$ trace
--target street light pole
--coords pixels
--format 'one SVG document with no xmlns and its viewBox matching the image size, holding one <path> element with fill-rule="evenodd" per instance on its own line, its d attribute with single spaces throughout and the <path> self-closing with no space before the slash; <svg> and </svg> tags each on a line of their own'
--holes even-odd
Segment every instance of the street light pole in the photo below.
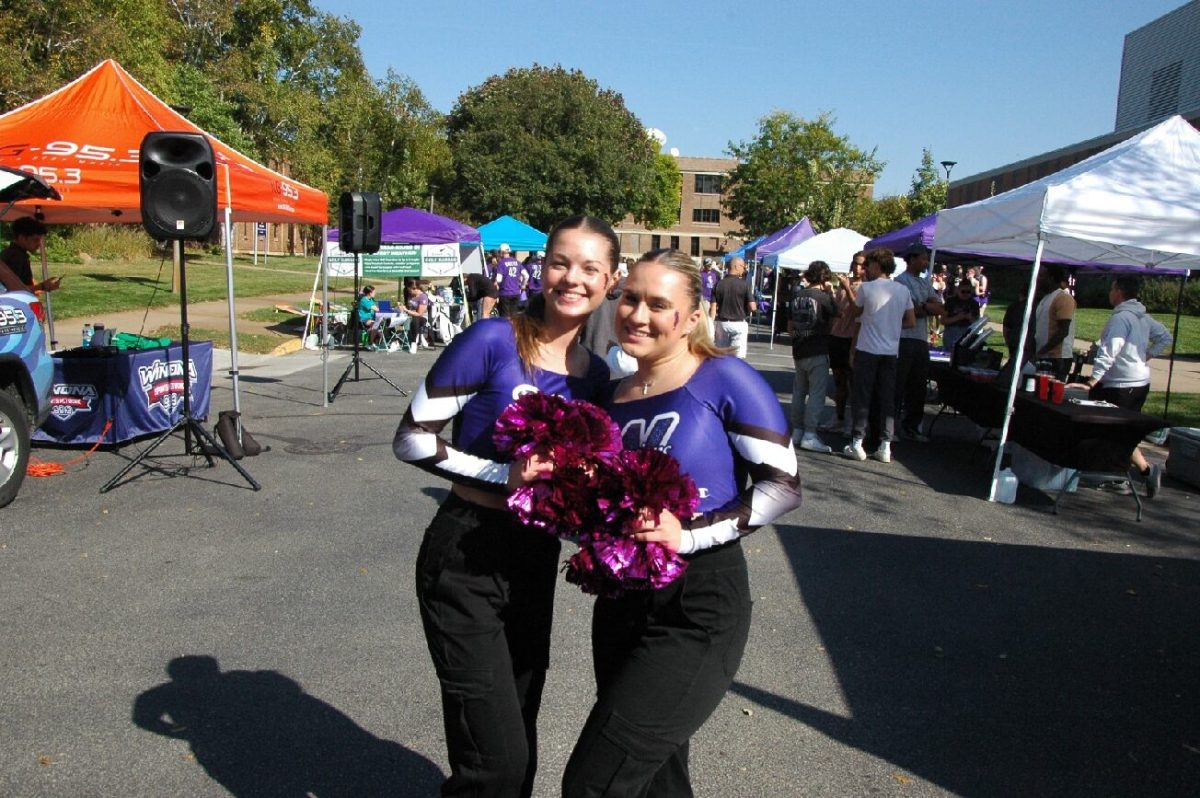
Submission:
<svg viewBox="0 0 1200 798">
<path fill-rule="evenodd" d="M 946 160 L 940 162 L 945 171 L 946 175 L 946 180 L 948 184 L 950 181 L 950 173 L 952 169 L 957 163 L 956 161 Z"/>
</svg>

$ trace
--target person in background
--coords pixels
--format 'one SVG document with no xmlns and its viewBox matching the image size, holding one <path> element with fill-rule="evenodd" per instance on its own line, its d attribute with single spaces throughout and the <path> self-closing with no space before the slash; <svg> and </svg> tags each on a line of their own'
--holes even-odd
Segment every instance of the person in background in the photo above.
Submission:
<svg viewBox="0 0 1200 798">
<path fill-rule="evenodd" d="M 605 364 L 578 343 L 585 320 L 599 307 L 611 283 L 619 251 L 619 239 L 607 223 L 586 215 L 561 221 L 549 234 L 542 293 L 533 298 L 526 313 L 505 319 L 483 319 L 454 338 L 426 375 L 396 431 L 392 448 L 399 459 L 451 481 L 451 491 L 426 530 L 416 562 L 417 599 L 428 647 L 440 684 L 450 772 L 440 792 L 444 796 L 531 796 L 537 765 L 537 721 L 549 658 L 552 617 L 560 551 L 559 539 L 521 524 L 506 506 L 506 496 L 541 470 L 535 462 L 503 462 L 492 439 L 496 420 L 518 395 L 534 390 L 571 399 L 596 400 L 609 381 Z"/>
<path fill-rule="evenodd" d="M 820 437 L 818 432 L 825 406 L 830 363 L 830 323 L 840 314 L 833 295 L 830 267 L 820 260 L 811 262 L 803 277 L 803 284 L 793 288 L 788 306 L 787 330 L 792 340 L 792 353 L 795 370 L 791 406 L 792 443 L 803 450 L 828 454 L 833 451 Z"/>
<path fill-rule="evenodd" d="M 429 349 L 433 348 L 429 338 L 430 298 L 419 280 L 414 280 L 407 284 L 407 293 L 406 306 L 411 317 L 410 339 L 414 345 L 420 348 Z"/>
<path fill-rule="evenodd" d="M 853 425 L 851 441 L 843 450 L 843 456 L 863 462 L 867 456 L 863 445 L 873 400 L 877 403 L 880 415 L 880 444 L 872 456 L 881 462 L 891 463 L 891 443 L 894 439 L 896 374 L 901 330 L 913 328 L 916 324 L 911 293 L 906 287 L 889 279 L 895 268 L 895 257 L 891 250 L 882 247 L 869 250 L 865 256 L 866 272 L 865 282 L 850 292 L 853 303 L 849 311 L 861 321 L 854 358 Z"/>
<path fill-rule="evenodd" d="M 801 482 L 786 420 L 774 391 L 752 366 L 717 349 L 707 334 L 700 309 L 700 273 L 691 258 L 675 249 L 648 252 L 631 270 L 618 306 L 615 325 L 620 345 L 637 360 L 637 372 L 617 383 L 606 408 L 622 433 L 626 448 L 652 447 L 670 454 L 695 482 L 701 497 L 695 516 L 680 519 L 667 511 L 629 531 L 638 540 L 659 542 L 689 562 L 685 575 L 657 590 L 631 590 L 616 598 L 597 598 L 593 610 L 592 645 L 597 696 L 561 780 L 563 797 L 692 796 L 688 764 L 690 740 L 721 702 L 735 677 L 749 636 L 752 598 L 742 538 L 800 505 Z"/>
<path fill-rule="evenodd" d="M 947 272 L 944 264 L 938 263 L 933 266 L 930 283 L 937 301 L 945 305 L 947 298 Z M 943 350 L 947 348 L 944 342 L 944 336 L 943 327 L 944 319 L 934 316 L 929 318 L 930 344 L 940 343 Z"/>
<path fill-rule="evenodd" d="M 910 246 L 904 254 L 907 269 L 894 280 L 910 292 L 916 325 L 901 330 L 897 366 L 896 417 L 900 419 L 902 437 L 909 440 L 927 442 L 923 427 L 930 359 L 928 322 L 929 318 L 942 316 L 945 308 L 937 298 L 929 281 L 923 276 L 929 265 L 930 250 L 920 242 Z"/>
<path fill-rule="evenodd" d="M 355 310 L 359 325 L 368 335 L 368 346 L 376 349 L 381 348 L 382 331 L 379 326 L 376 315 L 378 311 L 378 304 L 375 298 L 375 289 L 373 285 L 365 285 L 357 302 Z"/>
<path fill-rule="evenodd" d="M 980 307 L 970 283 L 963 281 L 955 286 L 945 303 L 945 313 L 941 320 L 944 326 L 943 350 L 953 353 L 955 346 L 972 323 L 980 317 Z"/>
<path fill-rule="evenodd" d="M 1165 352 L 1173 342 L 1171 334 L 1161 323 L 1149 316 L 1139 299 L 1142 282 L 1136 275 L 1120 275 L 1112 281 L 1109 297 L 1113 312 L 1101 333 L 1090 377 L 1083 385 L 1089 388 L 1089 399 L 1106 401 L 1126 409 L 1140 411 L 1148 395 L 1150 387 L 1149 359 Z M 1131 459 L 1132 464 L 1144 478 L 1147 498 L 1154 498 L 1160 490 L 1162 474 L 1160 465 L 1148 463 L 1140 448 L 1135 447 Z M 1128 493 L 1128 483 L 1119 482 L 1109 488 Z"/>
<path fill-rule="evenodd" d="M 985 314 L 990 295 L 989 282 L 987 277 L 984 273 L 984 267 L 981 263 L 977 268 L 975 279 L 975 286 L 976 300 L 979 306 L 980 315 Z"/>
<path fill-rule="evenodd" d="M 496 280 L 499 296 L 500 316 L 507 318 L 514 316 L 519 312 L 522 292 L 524 291 L 525 272 L 520 263 L 512 256 L 511 249 L 507 243 L 502 243 L 499 250 L 500 254 L 496 266 Z"/>
<path fill-rule="evenodd" d="M 489 318 L 498 299 L 498 291 L 494 282 L 481 273 L 476 272 L 466 275 L 465 297 L 473 314 L 473 321 Z"/>
<path fill-rule="evenodd" d="M 6 290 L 21 290 L 33 293 L 41 291 L 48 292 L 57 290 L 61 283 L 61 277 L 52 277 L 42 281 L 34 281 L 31 262 L 30 253 L 40 252 L 47 230 L 43 223 L 31 217 L 20 217 L 12 223 L 12 239 L 9 246 L 0 251 L 0 282 Z"/>
<path fill-rule="evenodd" d="M 848 437 L 852 431 L 852 417 L 845 414 L 852 382 L 852 360 L 853 344 L 859 328 L 857 317 L 849 310 L 853 302 L 852 295 L 862 283 L 865 264 L 865 253 L 860 251 L 853 254 L 848 275 L 838 274 L 838 288 L 834 296 L 839 311 L 830 328 L 829 353 L 830 365 L 834 381 L 834 397 L 838 427 L 843 427 Z"/>
<path fill-rule="evenodd" d="M 1056 263 L 1042 263 L 1038 283 L 1043 294 L 1035 309 L 1035 339 L 1036 345 L 1035 360 L 1048 360 L 1052 362 L 1056 379 L 1065 380 L 1073 364 L 1076 302 L 1067 289 L 1066 269 L 1061 265 Z"/>
<path fill-rule="evenodd" d="M 522 264 L 525 274 L 525 291 L 530 298 L 541 292 L 541 278 L 545 254 L 543 250 L 539 250 L 534 253 L 529 255 Z"/>
<path fill-rule="evenodd" d="M 713 301 L 710 308 L 710 317 L 714 322 L 715 339 L 718 347 L 733 349 L 738 358 L 745 359 L 748 347 L 749 330 L 748 315 L 758 309 L 750 285 L 745 278 L 746 266 L 744 259 L 736 256 L 730 260 L 727 274 L 714 286 Z"/>
</svg>

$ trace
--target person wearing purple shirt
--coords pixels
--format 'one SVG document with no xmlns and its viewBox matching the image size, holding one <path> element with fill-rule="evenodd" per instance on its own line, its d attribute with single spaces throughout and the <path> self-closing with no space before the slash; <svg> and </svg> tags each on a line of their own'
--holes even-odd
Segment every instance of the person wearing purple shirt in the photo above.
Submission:
<svg viewBox="0 0 1200 798">
<path fill-rule="evenodd" d="M 496 280 L 499 292 L 499 299 L 500 315 L 506 318 L 515 316 L 519 310 L 522 291 L 524 290 L 525 272 L 520 262 L 512 256 L 510 246 L 505 243 L 500 246 L 500 256 L 496 265 Z"/>
<path fill-rule="evenodd" d="M 528 295 L 533 296 L 541 290 L 541 277 L 545 252 L 539 250 L 534 254 L 529 256 L 523 264 L 524 271 L 526 276 L 525 289 Z"/>
<path fill-rule="evenodd" d="M 560 553 L 559 539 L 521 524 L 505 505 L 508 494 L 541 470 L 537 461 L 506 462 L 498 455 L 492 439 L 494 424 L 506 407 L 525 392 L 539 391 L 593 401 L 608 381 L 607 366 L 578 343 L 580 330 L 590 314 L 601 304 L 612 281 L 620 242 L 607 222 L 581 215 L 561 222 L 549 235 L 542 291 L 532 299 L 526 312 L 509 319 L 483 319 L 455 337 L 420 384 L 393 438 L 396 458 L 451 481 L 451 490 L 424 534 L 416 565 L 417 598 L 428 647 L 440 682 L 450 774 L 440 793 L 445 796 L 531 796 L 537 762 L 537 717 L 549 659 L 551 624 Z"/>
<path fill-rule="evenodd" d="M 682 555 L 689 565 L 682 577 L 661 589 L 628 591 L 620 597 L 596 599 L 593 618 L 593 663 L 597 686 L 596 700 L 563 775 L 563 798 L 590 796 L 692 795 L 688 769 L 689 740 L 717 707 L 732 682 L 748 639 L 752 599 L 741 538 L 800 505 L 800 481 L 788 423 L 773 389 L 750 365 L 715 348 L 700 310 L 700 272 L 689 256 L 671 249 L 647 253 L 629 272 L 617 307 L 615 324 L 619 345 L 637 360 L 637 372 L 616 384 L 605 406 L 620 429 L 626 448 L 654 448 L 672 455 L 695 483 L 701 498 L 696 515 L 680 519 L 667 512 L 628 531 L 638 540 L 659 542 Z"/>
<path fill-rule="evenodd" d="M 705 303 L 712 302 L 713 290 L 720 278 L 720 274 L 716 270 L 713 262 L 711 258 L 705 258 L 703 268 L 701 272 L 701 284 L 702 298 Z"/>
</svg>

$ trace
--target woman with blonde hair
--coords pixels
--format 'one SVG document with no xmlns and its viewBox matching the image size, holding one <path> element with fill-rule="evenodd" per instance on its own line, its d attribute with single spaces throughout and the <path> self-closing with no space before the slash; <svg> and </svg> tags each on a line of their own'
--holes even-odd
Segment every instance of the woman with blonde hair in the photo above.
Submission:
<svg viewBox="0 0 1200 798">
<path fill-rule="evenodd" d="M 577 341 L 585 320 L 604 300 L 616 267 L 620 244 L 610 225 L 594 217 L 576 216 L 559 223 L 549 234 L 541 288 L 525 312 L 510 318 L 481 319 L 451 341 L 420 385 L 396 433 L 393 446 L 396 457 L 451 481 L 451 492 L 426 530 L 417 561 L 417 596 L 427 643 L 441 686 L 443 713 L 451 774 L 441 789 L 444 796 L 530 796 L 537 764 L 536 722 L 548 665 L 552 611 L 560 548 L 558 539 L 522 525 L 506 507 L 508 493 L 533 477 L 536 466 L 502 461 L 491 436 L 496 421 L 507 406 L 524 393 L 539 391 L 577 399 L 595 399 L 608 381 L 608 368 Z M 453 421 L 450 440 L 440 434 Z"/>
<path fill-rule="evenodd" d="M 616 383 L 605 406 L 620 429 L 626 448 L 650 447 L 669 453 L 695 482 L 701 498 L 696 515 L 680 519 L 665 511 L 656 521 L 648 512 L 637 529 L 628 530 L 637 540 L 661 542 L 689 563 L 681 578 L 660 589 L 634 591 L 596 601 L 592 627 L 593 658 L 597 698 L 562 778 L 564 796 L 692 795 L 687 764 L 690 739 L 720 703 L 737 670 L 749 633 L 751 598 L 741 538 L 800 505 L 800 481 L 788 423 L 773 390 L 749 364 L 714 345 L 701 315 L 701 277 L 691 258 L 675 249 L 648 252 L 630 270 L 615 313 L 615 332 L 622 349 L 637 360 L 637 372 Z"/>
</svg>

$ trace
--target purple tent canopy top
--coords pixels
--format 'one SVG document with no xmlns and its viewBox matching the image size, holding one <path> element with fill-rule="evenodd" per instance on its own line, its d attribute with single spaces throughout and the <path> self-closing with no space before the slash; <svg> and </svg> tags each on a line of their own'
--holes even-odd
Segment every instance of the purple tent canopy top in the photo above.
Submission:
<svg viewBox="0 0 1200 798">
<path fill-rule="evenodd" d="M 758 245 L 755 256 L 759 260 L 767 256 L 781 252 L 814 236 L 815 233 L 808 219 L 804 217 L 798 221 L 769 235 Z"/>
<path fill-rule="evenodd" d="M 406 207 L 383 213 L 381 220 L 381 239 L 383 243 L 433 244 L 443 243 L 478 243 L 481 239 L 479 231 L 469 226 L 449 218 L 417 209 Z M 339 235 L 337 230 L 329 230 L 329 241 L 339 241 Z"/>
</svg>

